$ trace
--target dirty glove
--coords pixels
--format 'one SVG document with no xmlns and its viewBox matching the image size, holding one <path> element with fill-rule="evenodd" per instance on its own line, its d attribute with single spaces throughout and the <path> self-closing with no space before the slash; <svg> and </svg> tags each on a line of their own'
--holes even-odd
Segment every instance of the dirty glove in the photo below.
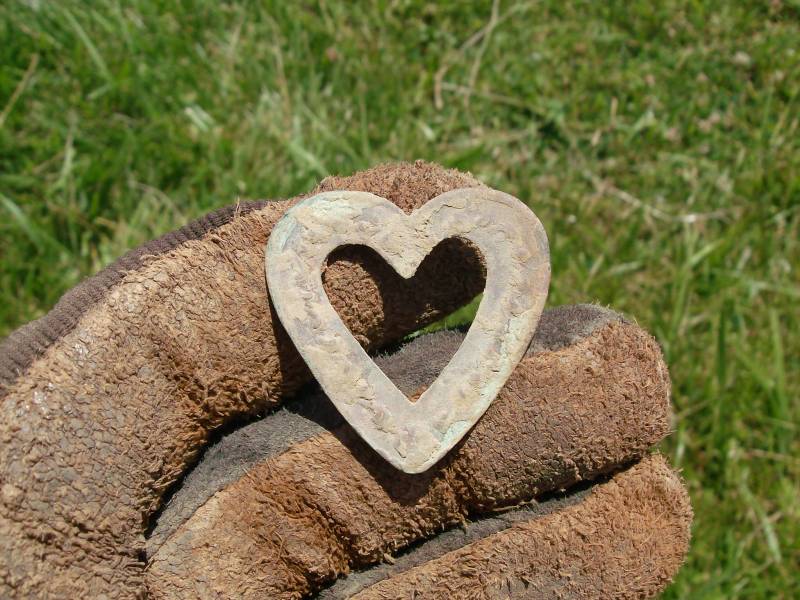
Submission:
<svg viewBox="0 0 800 600">
<path fill-rule="evenodd" d="M 661 458 L 645 454 L 667 431 L 668 377 L 655 342 L 641 330 L 598 308 L 571 308 L 543 315 L 534 345 L 485 416 L 448 457 L 424 475 L 408 476 L 393 470 L 359 440 L 318 392 L 307 390 L 283 409 L 273 411 L 311 378 L 269 307 L 263 273 L 263 250 L 271 227 L 295 201 L 247 204 L 220 211 L 134 251 L 67 294 L 50 314 L 12 334 L 0 348 L 0 597 L 211 597 L 294 598 L 318 592 L 322 597 L 549 597 L 555 595 L 640 597 L 656 594 L 676 571 L 686 550 L 691 513 L 683 486 Z M 455 239 L 438 246 L 411 281 L 401 279 L 371 251 L 346 247 L 333 254 L 323 277 L 331 302 L 355 336 L 369 349 L 379 348 L 463 305 L 483 288 L 481 258 Z M 372 191 L 409 211 L 446 190 L 481 185 L 467 175 L 420 163 L 381 167 L 346 179 L 328 178 L 315 190 L 350 189 Z M 459 344 L 455 333 L 421 337 L 380 364 L 409 396 L 421 393 Z M 267 413 L 267 417 L 221 438 L 183 480 L 214 432 Z"/>
<path fill-rule="evenodd" d="M 320 390 L 311 390 L 269 416 L 229 434 L 210 447 L 159 516 L 147 542 L 149 592 L 154 598 L 298 598 L 313 592 L 321 598 L 453 598 L 648 597 L 659 591 L 676 571 L 686 551 L 690 511 L 684 487 L 662 458 L 645 452 L 666 433 L 668 379 L 657 345 L 646 333 L 606 309 L 585 305 L 545 311 L 532 346 L 494 403 L 460 445 L 441 462 L 423 475 L 406 475 L 395 470 L 360 440 Z M 463 341 L 463 333 L 441 332 L 418 338 L 377 364 L 412 399 L 429 386 Z"/>
</svg>

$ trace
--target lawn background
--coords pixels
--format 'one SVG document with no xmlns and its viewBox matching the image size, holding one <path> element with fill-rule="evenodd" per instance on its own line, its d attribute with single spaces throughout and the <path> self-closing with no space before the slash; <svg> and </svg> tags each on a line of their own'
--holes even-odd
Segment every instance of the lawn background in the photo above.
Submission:
<svg viewBox="0 0 800 600">
<path fill-rule="evenodd" d="M 800 562 L 800 322 L 800 0 L 709 2 L 388 2 L 177 2 L 4 1 L 0 19 L 0 336 L 47 311 L 67 289 L 135 246 L 237 198 L 286 197 L 307 190 L 328 173 L 349 173 L 384 161 L 424 158 L 470 171 L 489 184 L 529 201 L 549 232 L 554 267 L 549 304 L 595 301 L 624 311 L 659 338 L 673 377 L 675 433 L 662 447 L 686 478 L 696 512 L 691 553 L 666 598 L 791 598 L 800 595 L 797 573 Z"/>
</svg>

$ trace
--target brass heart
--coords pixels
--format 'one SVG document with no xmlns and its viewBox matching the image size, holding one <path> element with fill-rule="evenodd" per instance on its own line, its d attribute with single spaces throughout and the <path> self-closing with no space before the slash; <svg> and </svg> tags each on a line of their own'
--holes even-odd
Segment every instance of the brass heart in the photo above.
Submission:
<svg viewBox="0 0 800 600">
<path fill-rule="evenodd" d="M 278 317 L 324 391 L 349 423 L 366 442 L 394 466 L 407 473 L 421 473 L 430 467 L 453 447 L 489 407 L 529 345 L 545 302 L 550 276 L 549 250 L 545 231 L 535 214 L 514 196 L 486 188 L 469 188 L 450 191 L 433 199 L 409 215 L 384 198 L 365 192 L 339 191 L 321 193 L 294 205 L 274 227 L 265 250 L 267 283 Z M 487 272 L 484 296 L 464 342 L 433 384 L 412 404 L 380 370 L 348 330 L 331 305 L 323 288 L 321 271 L 329 254 L 339 246 L 355 244 L 373 247 L 403 278 L 410 278 L 437 243 L 452 236 L 467 240 L 482 252 Z"/>
</svg>

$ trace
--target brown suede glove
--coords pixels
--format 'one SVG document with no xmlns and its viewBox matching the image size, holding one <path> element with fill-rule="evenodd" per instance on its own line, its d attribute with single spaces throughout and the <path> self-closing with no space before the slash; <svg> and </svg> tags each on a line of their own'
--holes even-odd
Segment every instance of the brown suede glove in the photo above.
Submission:
<svg viewBox="0 0 800 600">
<path fill-rule="evenodd" d="M 263 273 L 263 252 L 270 228 L 294 201 L 250 204 L 220 211 L 136 250 L 68 293 L 50 314 L 12 334 L 0 348 L 0 597 L 109 598 L 296 598 L 315 593 L 324 598 L 451 598 L 648 597 L 661 590 L 678 569 L 688 545 L 691 510 L 682 483 L 661 458 L 646 452 L 667 433 L 669 379 L 657 345 L 650 336 L 612 312 L 588 305 L 546 311 L 530 351 L 480 422 L 445 459 L 423 475 L 403 475 L 365 446 L 318 391 L 307 389 L 280 410 L 273 410 L 311 378 L 270 310 Z M 362 248 L 344 248 L 333 254 L 323 278 L 331 303 L 366 348 L 379 349 L 464 304 L 483 289 L 481 259 L 459 240 L 441 243 L 409 282 L 396 275 L 374 254 Z M 348 189 L 371 191 L 409 211 L 449 189 L 482 185 L 467 175 L 421 163 L 380 167 L 348 178 L 328 178 L 315 190 Z M 411 398 L 428 386 L 461 342 L 458 333 L 441 333 L 420 337 L 379 364 Z M 234 426 L 270 411 L 268 416 L 218 439 L 185 478 L 216 429 Z"/>
</svg>

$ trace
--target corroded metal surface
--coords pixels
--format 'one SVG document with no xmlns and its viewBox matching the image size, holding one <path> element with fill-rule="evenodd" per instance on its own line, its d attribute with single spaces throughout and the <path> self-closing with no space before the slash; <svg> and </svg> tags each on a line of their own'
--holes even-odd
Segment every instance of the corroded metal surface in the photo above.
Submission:
<svg viewBox="0 0 800 600">
<path fill-rule="evenodd" d="M 366 192 L 341 191 L 325 192 L 302 201 L 286 213 L 273 230 L 266 248 L 266 273 L 270 295 L 281 322 L 324 391 L 362 438 L 395 467 L 410 474 L 424 472 L 452 448 L 485 412 L 524 353 L 534 333 L 546 298 L 550 273 L 548 242 L 541 223 L 530 209 L 511 195 L 484 188 L 471 188 L 442 193 L 408 216 L 387 200 Z M 402 277 L 411 278 L 424 258 L 440 241 L 453 237 L 463 238 L 480 250 L 487 268 L 485 292 L 472 325 L 461 347 L 433 384 L 412 404 L 374 363 L 344 325 L 329 302 L 322 284 L 321 271 L 330 252 L 341 245 L 358 244 L 374 248 Z"/>
</svg>

